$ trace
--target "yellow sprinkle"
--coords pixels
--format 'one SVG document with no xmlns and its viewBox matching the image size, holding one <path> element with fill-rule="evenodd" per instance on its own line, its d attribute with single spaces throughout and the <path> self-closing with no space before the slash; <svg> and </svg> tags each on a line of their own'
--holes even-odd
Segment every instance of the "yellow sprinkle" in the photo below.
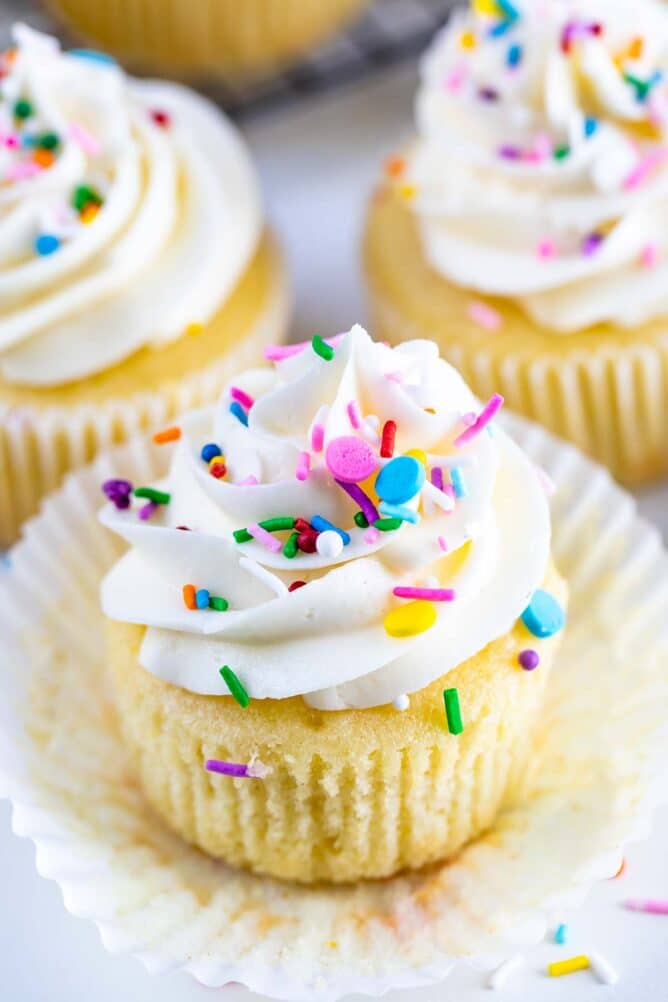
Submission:
<svg viewBox="0 0 668 1002">
<path fill-rule="evenodd" d="M 566 960 L 550 963 L 547 968 L 549 976 L 556 977 L 566 975 L 581 970 L 589 968 L 590 964 L 589 958 L 585 955 L 579 955 Z"/>
<path fill-rule="evenodd" d="M 213 457 L 209 462 L 209 468 L 216 464 L 225 463 L 224 455 L 220 454 Z"/>
<path fill-rule="evenodd" d="M 462 32 L 459 37 L 459 44 L 462 49 L 470 50 L 476 48 L 477 40 L 475 33 L 470 30 Z"/>
<path fill-rule="evenodd" d="M 81 223 L 87 225 L 93 222 L 99 212 L 99 206 L 90 202 L 82 211 L 79 218 L 80 218 Z"/>
<path fill-rule="evenodd" d="M 424 450 L 418 448 L 407 451 L 406 455 L 416 459 L 426 468 L 428 463 L 427 455 Z"/>
<path fill-rule="evenodd" d="M 500 9 L 496 0 L 473 0 L 472 5 L 474 11 L 476 15 L 498 17 L 501 13 Z"/>
<path fill-rule="evenodd" d="M 199 322 L 192 322 L 187 326 L 185 331 L 186 335 L 196 336 L 202 333 L 204 329 L 204 325 Z"/>
<path fill-rule="evenodd" d="M 393 610 L 384 618 L 384 628 L 391 637 L 401 638 L 413 636 L 429 630 L 434 624 L 436 620 L 436 609 L 433 602 L 422 600 L 416 600 Z"/>
<path fill-rule="evenodd" d="M 404 184 L 399 187 L 399 192 L 402 197 L 407 200 L 411 200 L 415 197 L 416 193 L 416 186 L 408 184 Z"/>
<path fill-rule="evenodd" d="M 338 942 L 335 940 L 330 940 L 327 945 L 331 949 L 337 949 L 338 947 Z"/>
</svg>

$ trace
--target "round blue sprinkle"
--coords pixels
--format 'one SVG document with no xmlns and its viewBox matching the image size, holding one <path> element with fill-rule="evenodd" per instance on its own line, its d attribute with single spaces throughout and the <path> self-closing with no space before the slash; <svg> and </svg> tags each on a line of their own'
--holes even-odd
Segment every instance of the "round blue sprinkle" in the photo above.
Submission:
<svg viewBox="0 0 668 1002">
<path fill-rule="evenodd" d="M 113 66 L 117 65 L 116 60 L 106 53 L 95 50 L 83 48 L 69 49 L 69 55 L 88 60 L 104 64 Z"/>
<path fill-rule="evenodd" d="M 57 251 L 60 246 L 60 241 L 58 237 L 52 234 L 41 234 L 35 241 L 35 250 L 38 255 L 43 256 L 47 256 Z"/>
<path fill-rule="evenodd" d="M 379 473 L 375 482 L 375 488 L 380 498 L 390 504 L 403 504 L 415 497 L 422 487 L 425 480 L 425 471 L 423 466 L 416 458 L 409 456 L 400 456 L 391 460 Z"/>
<path fill-rule="evenodd" d="M 598 122 L 596 118 L 592 117 L 586 117 L 584 123 L 584 133 L 587 138 L 591 137 L 597 130 L 598 126 Z"/>
<path fill-rule="evenodd" d="M 202 447 L 200 455 L 202 460 L 208 463 L 216 456 L 222 455 L 222 451 L 219 445 L 215 443 L 207 443 Z"/>
<path fill-rule="evenodd" d="M 521 618 L 523 623 L 535 637 L 546 638 L 558 633 L 565 625 L 565 615 L 564 611 L 555 598 L 547 592 L 539 589 L 534 594 L 529 604 L 522 614 Z"/>
</svg>

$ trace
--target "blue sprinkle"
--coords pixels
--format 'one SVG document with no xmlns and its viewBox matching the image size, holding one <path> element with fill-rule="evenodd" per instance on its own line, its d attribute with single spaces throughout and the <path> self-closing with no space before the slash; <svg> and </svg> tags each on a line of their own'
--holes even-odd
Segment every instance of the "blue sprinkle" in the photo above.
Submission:
<svg viewBox="0 0 668 1002">
<path fill-rule="evenodd" d="M 488 35 L 492 38 L 499 38 L 506 34 L 513 26 L 513 20 L 499 20 L 493 27 L 489 29 Z"/>
<path fill-rule="evenodd" d="M 584 131 L 585 137 L 589 138 L 594 135 L 598 128 L 598 120 L 593 117 L 586 117 L 584 123 Z"/>
<path fill-rule="evenodd" d="M 394 458 L 384 466 L 376 478 L 375 483 L 375 489 L 381 499 L 391 504 L 403 504 L 416 496 L 423 486 L 425 479 L 425 471 L 423 465 L 414 457 L 405 455 Z"/>
<path fill-rule="evenodd" d="M 216 456 L 222 455 L 222 450 L 218 444 L 214 443 L 207 443 L 202 447 L 200 455 L 202 460 L 208 463 Z"/>
<path fill-rule="evenodd" d="M 204 589 L 199 589 L 196 593 L 195 599 L 196 603 L 198 609 L 207 609 L 209 606 L 210 595 L 208 590 Z"/>
<path fill-rule="evenodd" d="M 565 615 L 564 611 L 555 598 L 546 591 L 539 589 L 534 594 L 529 604 L 521 616 L 522 622 L 533 635 L 542 638 L 547 638 L 559 632 L 565 624 Z"/>
<path fill-rule="evenodd" d="M 520 13 L 518 9 L 508 0 L 496 0 L 497 5 L 508 20 L 515 21 L 519 19 Z"/>
<path fill-rule="evenodd" d="M 58 250 L 61 244 L 59 238 L 52 234 L 41 234 L 35 241 L 34 247 L 37 254 L 41 256 L 47 256 L 52 254 Z"/>
<path fill-rule="evenodd" d="M 419 514 L 415 511 L 405 506 L 392 504 L 382 501 L 379 505 L 379 512 L 389 517 L 402 519 L 404 521 L 414 524 L 418 524 L 420 520 Z"/>
<path fill-rule="evenodd" d="M 23 147 L 28 148 L 34 148 L 37 144 L 37 136 L 33 134 L 24 134 L 21 138 L 21 143 Z"/>
<path fill-rule="evenodd" d="M 117 64 L 116 60 L 108 54 L 95 50 L 83 48 L 69 49 L 69 55 L 107 65 L 116 66 Z"/>
<path fill-rule="evenodd" d="M 318 533 L 330 530 L 334 531 L 340 536 L 343 541 L 344 545 L 348 545 L 351 538 L 349 534 L 342 529 L 334 525 L 323 517 L 319 515 L 315 515 L 310 519 L 310 523 L 313 529 Z"/>
<path fill-rule="evenodd" d="M 559 945 L 563 945 L 567 942 L 568 936 L 568 929 L 567 925 L 562 923 L 557 928 L 554 935 L 554 942 Z"/>
<path fill-rule="evenodd" d="M 516 67 L 521 62 L 523 49 L 521 45 L 515 43 L 510 46 L 507 53 L 506 61 L 508 66 L 512 68 Z"/>
<path fill-rule="evenodd" d="M 460 468 L 456 467 L 452 467 L 450 471 L 451 481 L 457 498 L 468 497 L 468 490 Z"/>
<path fill-rule="evenodd" d="M 230 405 L 229 410 L 244 426 L 248 426 L 248 416 L 239 401 L 234 400 Z"/>
</svg>

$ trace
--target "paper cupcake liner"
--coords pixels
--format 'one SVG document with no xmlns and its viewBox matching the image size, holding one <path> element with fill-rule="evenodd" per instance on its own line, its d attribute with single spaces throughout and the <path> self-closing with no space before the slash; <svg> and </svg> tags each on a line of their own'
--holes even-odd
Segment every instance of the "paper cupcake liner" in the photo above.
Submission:
<svg viewBox="0 0 668 1002">
<path fill-rule="evenodd" d="M 596 351 L 574 350 L 568 353 L 530 357 L 509 347 L 500 352 L 497 343 L 490 344 L 490 350 L 468 345 L 465 336 L 456 340 L 442 337 L 437 329 L 427 330 L 390 304 L 371 287 L 372 325 L 378 335 L 395 344 L 410 338 L 428 338 L 437 341 L 444 357 L 459 369 L 464 379 L 481 398 L 498 391 L 504 396 L 507 406 L 573 443 L 590 456 L 608 467 L 615 477 L 627 483 L 643 483 L 668 473 L 668 330 L 663 341 L 643 342 L 641 338 L 631 344 L 597 347 Z M 496 339 L 501 335 L 492 333 L 489 338 Z"/>
<path fill-rule="evenodd" d="M 437 982 L 462 958 L 499 956 L 540 940 L 555 910 L 579 903 L 593 883 L 616 872 L 624 843 L 646 833 L 652 808 L 665 793 L 668 704 L 668 559 L 657 532 L 637 517 L 634 502 L 605 472 L 540 429 L 507 414 L 505 426 L 560 487 L 553 501 L 555 557 L 570 586 L 570 621 L 549 682 L 542 738 L 535 752 L 540 783 L 522 806 L 502 813 L 487 834 L 469 845 L 450 863 L 386 881 L 336 888 L 304 888 L 226 868 L 188 846 L 163 827 L 148 807 L 131 774 L 107 690 L 97 586 L 121 547 L 96 521 L 101 480 L 114 474 L 145 480 L 162 474 L 170 451 L 139 442 L 99 459 L 92 468 L 73 474 L 26 528 L 25 538 L 11 553 L 11 567 L 0 579 L 0 629 L 5 647 L 0 706 L 0 792 L 14 800 L 13 829 L 36 842 L 38 871 L 59 882 L 67 909 L 95 921 L 109 950 L 133 953 L 152 971 L 187 970 L 209 987 L 236 981 L 276 999 L 337 999 L 354 991 L 370 995 Z"/>
<path fill-rule="evenodd" d="M 0 401 L 0 547 L 9 545 L 18 537 L 21 524 L 37 510 L 41 499 L 60 484 L 65 473 L 83 466 L 104 450 L 129 440 L 139 432 L 157 428 L 180 413 L 214 401 L 229 377 L 257 362 L 265 343 L 283 338 L 287 323 L 289 297 L 282 279 L 274 287 L 271 300 L 251 329 L 240 336 L 236 344 L 228 349 L 215 362 L 179 381 L 163 382 L 154 389 L 118 399 L 70 407 L 55 407 L 38 410 L 4 405 Z"/>
<path fill-rule="evenodd" d="M 257 73 L 281 64 L 304 52 L 333 33 L 367 4 L 369 0 L 220 0 L 199 0 L 195 4 L 182 0 L 106 0 L 102 3 L 92 3 L 88 0 L 49 0 L 49 6 L 76 30 L 95 42 L 140 65 L 221 76 Z"/>
</svg>

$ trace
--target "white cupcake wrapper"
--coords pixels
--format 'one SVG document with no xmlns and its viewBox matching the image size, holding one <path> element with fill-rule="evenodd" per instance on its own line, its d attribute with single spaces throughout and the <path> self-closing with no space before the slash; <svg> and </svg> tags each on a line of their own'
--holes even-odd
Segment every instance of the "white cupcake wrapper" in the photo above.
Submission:
<svg viewBox="0 0 668 1002">
<path fill-rule="evenodd" d="M 297 887 L 231 870 L 187 846 L 158 822 L 133 782 L 104 683 L 104 653 L 96 587 L 121 547 L 96 521 L 101 480 L 113 475 L 146 481 L 162 474 L 170 450 L 135 441 L 74 475 L 49 500 L 10 555 L 11 567 L 0 577 L 0 630 L 5 645 L 0 706 L 0 794 L 12 798 L 14 830 L 35 841 L 38 872 L 59 882 L 68 911 L 94 920 L 109 951 L 138 955 L 150 971 L 187 970 L 208 987 L 235 981 L 275 999 L 332 1001 L 354 992 L 377 996 L 390 989 L 422 986 L 442 979 L 460 959 L 500 957 L 539 941 L 556 911 L 580 903 L 593 883 L 616 872 L 624 843 L 647 833 L 653 807 L 665 794 L 668 705 L 668 559 L 657 532 L 637 517 L 633 500 L 598 467 L 540 429 L 507 414 L 506 427 L 560 487 L 553 501 L 555 557 L 571 588 L 570 621 L 549 686 L 537 787 L 524 805 L 501 815 L 490 833 L 467 847 L 453 863 L 383 882 L 333 889 Z"/>
</svg>

